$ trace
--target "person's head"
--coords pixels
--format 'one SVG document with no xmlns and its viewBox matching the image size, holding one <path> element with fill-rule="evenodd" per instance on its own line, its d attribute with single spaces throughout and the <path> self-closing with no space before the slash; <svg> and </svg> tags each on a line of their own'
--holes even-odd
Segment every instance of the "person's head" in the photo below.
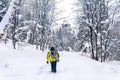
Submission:
<svg viewBox="0 0 120 80">
<path fill-rule="evenodd" d="M 52 46 L 50 50 L 53 51 L 56 49 L 53 47 Z"/>
</svg>

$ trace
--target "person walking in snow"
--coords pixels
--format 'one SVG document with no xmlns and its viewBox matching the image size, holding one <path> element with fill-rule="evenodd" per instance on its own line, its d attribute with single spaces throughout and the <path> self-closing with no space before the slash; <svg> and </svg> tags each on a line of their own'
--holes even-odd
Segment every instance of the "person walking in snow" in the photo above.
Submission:
<svg viewBox="0 0 120 80">
<path fill-rule="evenodd" d="M 51 65 L 51 72 L 52 72 L 56 73 L 57 71 L 56 70 L 57 62 L 59 62 L 59 54 L 57 50 L 56 51 L 54 47 L 50 47 L 52 48 L 48 51 L 46 59 L 46 61 L 47 65 L 50 61 Z"/>
</svg>

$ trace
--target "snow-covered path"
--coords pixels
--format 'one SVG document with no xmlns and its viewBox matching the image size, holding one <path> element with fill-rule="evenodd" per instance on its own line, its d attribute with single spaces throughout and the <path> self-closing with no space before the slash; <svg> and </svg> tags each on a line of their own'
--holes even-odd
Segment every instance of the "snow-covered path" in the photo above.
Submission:
<svg viewBox="0 0 120 80">
<path fill-rule="evenodd" d="M 104 63 L 97 62 L 88 58 L 81 56 L 76 53 L 72 52 L 60 52 L 60 57 L 61 57 L 60 61 L 57 65 L 57 73 L 51 73 L 50 70 L 50 64 L 46 64 L 45 60 L 47 51 L 43 52 L 42 52 L 38 50 L 33 49 L 33 47 L 28 47 L 22 50 L 13 50 L 12 47 L 7 47 L 2 45 L 4 44 L 0 44 L 0 80 L 120 80 L 120 68 L 119 70 L 120 65 L 115 65 Z"/>
</svg>

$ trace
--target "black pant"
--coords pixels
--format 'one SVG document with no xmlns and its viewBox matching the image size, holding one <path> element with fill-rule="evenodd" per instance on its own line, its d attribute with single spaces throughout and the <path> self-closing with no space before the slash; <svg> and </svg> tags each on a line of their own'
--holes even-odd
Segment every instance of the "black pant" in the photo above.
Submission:
<svg viewBox="0 0 120 80">
<path fill-rule="evenodd" d="M 51 62 L 51 72 L 56 72 L 56 68 L 57 62 L 55 61 L 53 62 Z"/>
</svg>

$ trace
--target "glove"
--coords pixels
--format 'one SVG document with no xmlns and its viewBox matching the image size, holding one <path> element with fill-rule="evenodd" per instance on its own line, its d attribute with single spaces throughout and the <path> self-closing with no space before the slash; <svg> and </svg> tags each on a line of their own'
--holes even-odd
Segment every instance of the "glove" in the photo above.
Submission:
<svg viewBox="0 0 120 80">
<path fill-rule="evenodd" d="M 50 62 L 47 61 L 46 63 L 48 64 Z"/>
</svg>

